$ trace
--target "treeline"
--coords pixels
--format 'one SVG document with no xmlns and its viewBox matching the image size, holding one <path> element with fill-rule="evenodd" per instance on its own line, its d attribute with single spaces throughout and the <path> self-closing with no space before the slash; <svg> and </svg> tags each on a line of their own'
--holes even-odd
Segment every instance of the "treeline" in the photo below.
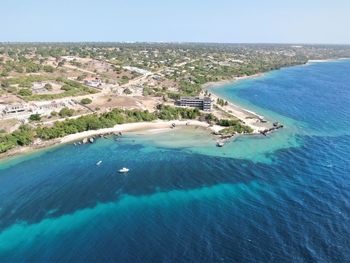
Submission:
<svg viewBox="0 0 350 263">
<path fill-rule="evenodd" d="M 244 125 L 238 120 L 219 120 L 212 114 L 202 113 L 197 109 L 171 107 L 167 105 L 157 105 L 157 111 L 152 113 L 147 111 L 127 110 L 115 109 L 109 112 L 100 114 L 94 114 L 82 116 L 76 119 L 67 119 L 61 122 L 57 121 L 52 127 L 38 127 L 33 129 L 26 125 L 21 126 L 19 129 L 11 134 L 0 136 L 0 153 L 6 152 L 8 150 L 17 146 L 23 146 L 31 144 L 35 138 L 39 138 L 45 140 L 53 139 L 63 137 L 67 135 L 92 130 L 96 130 L 104 128 L 111 128 L 118 124 L 141 122 L 143 121 L 148 122 L 158 119 L 165 120 L 190 119 L 199 119 L 211 123 L 215 123 L 219 125 L 228 127 L 231 132 L 246 133 L 253 132 L 250 128 Z"/>
<path fill-rule="evenodd" d="M 76 119 L 70 119 L 60 122 L 55 122 L 54 127 L 40 127 L 35 130 L 36 137 L 47 140 L 66 136 L 67 135 L 90 130 L 94 130 L 113 127 L 118 124 L 141 122 L 143 121 L 148 122 L 158 119 L 165 120 L 188 119 L 197 119 L 201 114 L 198 109 L 177 108 L 168 106 L 161 105 L 157 107 L 157 111 L 153 113 L 146 111 L 115 109 L 109 112 L 98 115 L 99 114 L 95 114 L 82 116 Z"/>
<path fill-rule="evenodd" d="M 157 106 L 158 112 L 157 116 L 159 119 L 166 120 L 185 119 L 195 119 L 202 115 L 200 111 L 196 108 L 185 108 L 173 107 L 166 105 L 161 104 Z"/>
<path fill-rule="evenodd" d="M 152 121 L 157 119 L 170 120 L 182 118 L 187 119 L 194 119 L 200 115 L 198 109 L 179 109 L 168 106 L 159 106 L 157 111 L 153 113 L 146 111 L 115 109 L 109 112 L 98 115 L 99 114 L 93 114 L 80 117 L 76 119 L 67 119 L 61 122 L 57 121 L 52 127 L 40 127 L 33 129 L 26 125 L 21 126 L 18 130 L 10 134 L 0 136 L 0 153 L 6 152 L 8 150 L 17 146 L 23 146 L 31 144 L 35 138 L 38 138 L 46 140 L 63 137 L 67 135 L 90 130 L 95 130 L 105 128 L 110 128 L 118 124 L 148 121 Z"/>
<path fill-rule="evenodd" d="M 105 128 L 110 128 L 118 124 L 156 120 L 156 115 L 147 111 L 127 111 L 115 109 L 110 112 L 99 115 L 95 114 L 90 115 L 82 116 L 76 119 L 68 119 L 62 122 L 55 122 L 54 127 L 40 127 L 36 129 L 36 137 L 47 140 L 66 136 L 67 135 L 81 132 L 91 130 L 95 130 Z"/>
</svg>

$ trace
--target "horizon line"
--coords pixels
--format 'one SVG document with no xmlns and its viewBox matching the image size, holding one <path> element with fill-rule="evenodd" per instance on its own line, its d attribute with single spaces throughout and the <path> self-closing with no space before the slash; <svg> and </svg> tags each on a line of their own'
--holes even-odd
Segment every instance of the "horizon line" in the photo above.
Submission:
<svg viewBox="0 0 350 263">
<path fill-rule="evenodd" d="M 98 43 L 103 44 L 157 44 L 216 44 L 247 45 L 327 45 L 346 46 L 350 46 L 350 43 L 328 43 L 316 42 L 312 43 L 294 42 L 213 42 L 191 41 L 0 41 L 0 44 L 94 44 Z"/>
</svg>

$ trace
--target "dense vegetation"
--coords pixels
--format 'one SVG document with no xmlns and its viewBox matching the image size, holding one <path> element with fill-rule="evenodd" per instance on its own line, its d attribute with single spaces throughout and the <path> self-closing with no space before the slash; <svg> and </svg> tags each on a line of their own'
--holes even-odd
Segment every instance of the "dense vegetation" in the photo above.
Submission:
<svg viewBox="0 0 350 263">
<path fill-rule="evenodd" d="M 224 135 L 228 134 L 241 133 L 251 133 L 254 131 L 250 127 L 243 124 L 242 123 L 241 121 L 237 120 L 222 119 L 217 121 L 217 124 L 221 126 L 228 127 L 224 129 L 219 132 Z"/>
<path fill-rule="evenodd" d="M 74 112 L 74 110 L 67 107 L 63 107 L 65 108 L 62 108 L 58 114 L 59 116 L 63 118 L 65 117 L 69 117 L 73 116 Z"/>
<path fill-rule="evenodd" d="M 158 108 L 158 118 L 164 120 L 186 119 L 195 119 L 201 115 L 200 111 L 196 108 L 193 109 L 187 108 L 172 107 L 167 105 L 161 105 L 158 105 L 157 110 Z"/>
<path fill-rule="evenodd" d="M 22 125 L 19 129 L 14 132 L 10 134 L 4 135 L 0 135 L 0 153 L 5 152 L 17 146 L 23 146 L 31 144 L 34 138 L 34 131 L 28 126 Z"/>
<path fill-rule="evenodd" d="M 32 114 L 31 116 L 30 114 L 29 120 L 32 121 L 40 121 L 41 119 L 41 118 L 40 114 Z"/>
</svg>

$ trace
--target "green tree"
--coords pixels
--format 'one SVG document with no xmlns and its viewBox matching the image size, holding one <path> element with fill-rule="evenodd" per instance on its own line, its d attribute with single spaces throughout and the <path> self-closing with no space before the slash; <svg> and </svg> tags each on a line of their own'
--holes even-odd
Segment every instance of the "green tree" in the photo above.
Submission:
<svg viewBox="0 0 350 263">
<path fill-rule="evenodd" d="M 18 93 L 20 96 L 31 96 L 32 95 L 32 91 L 29 89 L 23 88 L 25 89 L 20 89 Z"/>
<path fill-rule="evenodd" d="M 44 67 L 43 65 L 43 70 L 48 73 L 52 73 L 54 70 L 54 68 L 53 67 L 49 65 L 45 65 Z"/>
<path fill-rule="evenodd" d="M 64 84 L 61 88 L 61 90 L 68 91 L 69 91 L 75 88 L 67 84 Z"/>
<path fill-rule="evenodd" d="M 53 87 L 52 86 L 50 83 L 46 83 L 44 87 L 46 90 L 52 90 Z"/>
<path fill-rule="evenodd" d="M 34 137 L 34 133 L 32 129 L 28 126 L 26 125 L 22 125 L 18 130 L 12 133 L 12 135 L 16 141 L 17 144 L 21 146 L 28 145 L 31 143 L 32 143 Z"/>
<path fill-rule="evenodd" d="M 123 90 L 123 94 L 124 93 L 128 95 L 132 94 L 131 90 L 128 88 L 127 88 Z"/>
<path fill-rule="evenodd" d="M 69 117 L 73 116 L 74 112 L 74 110 L 72 109 L 67 108 L 69 107 L 65 107 L 61 109 L 59 113 L 59 116 L 62 117 Z"/>
<path fill-rule="evenodd" d="M 85 98 L 80 101 L 80 102 L 85 105 L 93 103 L 91 102 L 93 101 L 89 98 Z"/>
<path fill-rule="evenodd" d="M 34 121 L 40 121 L 41 119 L 41 118 L 40 114 L 32 114 L 31 116 L 30 114 L 29 120 Z"/>
</svg>

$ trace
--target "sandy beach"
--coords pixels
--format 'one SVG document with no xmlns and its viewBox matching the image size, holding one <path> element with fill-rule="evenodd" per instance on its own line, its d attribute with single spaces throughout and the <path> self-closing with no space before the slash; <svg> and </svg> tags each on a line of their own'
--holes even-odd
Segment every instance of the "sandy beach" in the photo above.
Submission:
<svg viewBox="0 0 350 263">
<path fill-rule="evenodd" d="M 79 133 L 73 134 L 68 135 L 64 137 L 46 141 L 41 140 L 37 139 L 32 145 L 23 147 L 17 147 L 10 150 L 4 153 L 0 153 L 0 159 L 17 155 L 29 153 L 38 150 L 55 146 L 60 144 L 64 144 L 76 141 L 80 141 L 87 138 L 99 135 L 107 134 L 116 133 L 134 132 L 141 131 L 145 133 L 157 133 L 169 131 L 174 123 L 176 127 L 184 127 L 188 126 L 199 127 L 206 129 L 208 129 L 212 132 L 217 132 L 224 128 L 220 126 L 216 125 L 209 125 L 208 123 L 195 120 L 183 120 L 164 121 L 158 120 L 151 122 L 146 122 L 130 123 L 117 125 L 111 128 L 108 128 L 96 130 L 91 130 Z"/>
<path fill-rule="evenodd" d="M 85 132 L 73 134 L 66 136 L 60 139 L 60 143 L 66 143 L 83 139 L 89 137 L 106 134 L 113 133 L 119 133 L 141 131 L 155 132 L 164 131 L 170 130 L 174 123 L 176 127 L 181 126 L 193 126 L 206 128 L 210 128 L 213 132 L 223 127 L 217 126 L 212 127 L 207 123 L 195 120 L 185 121 L 175 120 L 173 121 L 161 121 L 147 122 L 129 123 L 125 124 L 117 125 L 111 128 L 96 130 L 85 131 Z"/>
<path fill-rule="evenodd" d="M 246 109 L 238 105 L 228 102 L 228 104 L 224 106 L 218 106 L 220 109 L 228 113 L 229 113 L 240 120 L 245 124 L 249 126 L 253 129 L 253 133 L 259 133 L 263 131 L 272 127 L 272 124 L 268 122 L 261 122 L 264 121 L 264 116 L 262 116 L 252 111 Z M 219 97 L 212 93 L 211 97 L 216 101 Z"/>
<path fill-rule="evenodd" d="M 258 114 L 250 110 L 246 109 L 239 105 L 232 103 L 228 101 L 228 105 L 221 106 L 217 105 L 221 110 L 232 115 L 240 120 L 245 124 L 249 126 L 253 129 L 253 134 L 257 134 L 263 131 L 272 127 L 272 123 L 266 122 L 264 116 Z M 213 82 L 207 83 L 202 86 L 202 89 L 205 90 L 209 88 L 219 88 L 227 84 L 233 83 L 237 81 L 256 78 L 260 77 L 264 75 L 264 73 L 259 73 L 249 76 L 237 77 L 231 80 L 224 81 L 218 82 Z M 222 98 L 216 95 L 211 92 L 211 98 L 215 101 Z"/>
<path fill-rule="evenodd" d="M 237 81 L 243 80 L 256 78 L 260 77 L 264 75 L 264 73 L 258 73 L 256 74 L 248 76 L 236 77 L 235 77 L 229 80 L 225 80 L 214 82 L 209 82 L 202 85 L 202 89 L 204 90 L 209 88 L 220 87 L 224 85 L 233 83 Z"/>
<path fill-rule="evenodd" d="M 350 58 L 349 58 L 343 57 L 345 58 L 329 59 L 323 59 L 307 60 L 309 61 L 305 64 L 319 63 L 332 62 L 333 62 L 341 60 L 349 60 Z"/>
</svg>

